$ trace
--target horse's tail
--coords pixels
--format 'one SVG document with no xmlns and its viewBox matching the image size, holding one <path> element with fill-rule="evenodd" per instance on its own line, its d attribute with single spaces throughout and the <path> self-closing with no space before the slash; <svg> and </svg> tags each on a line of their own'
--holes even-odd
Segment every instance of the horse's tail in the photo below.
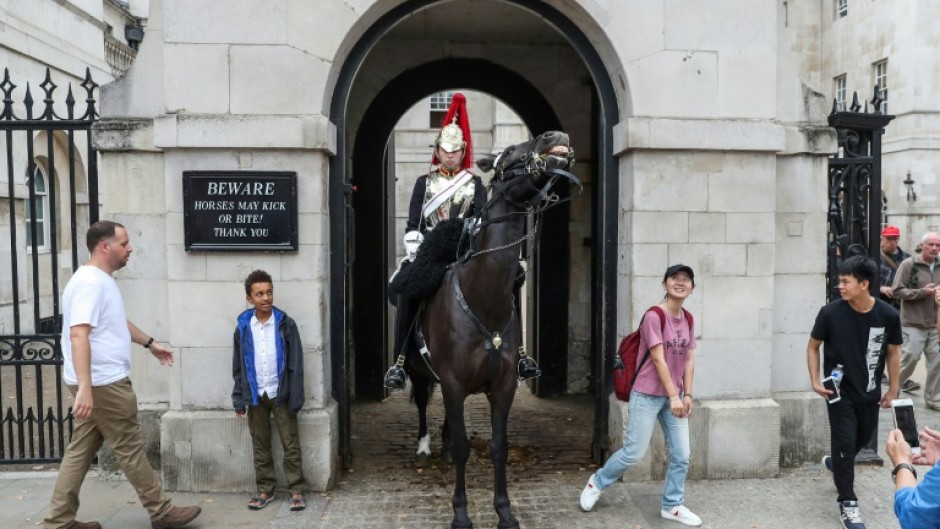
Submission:
<svg viewBox="0 0 940 529">
<path fill-rule="evenodd" d="M 436 383 L 429 378 L 417 373 L 410 373 L 409 376 L 411 380 L 410 402 L 413 404 L 420 404 L 427 405 L 433 392 Z"/>
</svg>

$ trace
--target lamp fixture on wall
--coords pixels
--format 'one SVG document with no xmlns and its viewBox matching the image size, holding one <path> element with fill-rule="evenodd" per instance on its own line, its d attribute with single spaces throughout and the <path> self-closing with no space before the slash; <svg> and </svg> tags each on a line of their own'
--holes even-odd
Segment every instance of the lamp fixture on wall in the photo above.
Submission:
<svg viewBox="0 0 940 529">
<path fill-rule="evenodd" d="M 908 203 L 916 202 L 917 198 L 916 192 L 914 189 L 914 185 L 915 183 L 911 176 L 910 170 L 907 171 L 907 178 L 903 182 L 907 189 L 907 199 Z"/>
</svg>

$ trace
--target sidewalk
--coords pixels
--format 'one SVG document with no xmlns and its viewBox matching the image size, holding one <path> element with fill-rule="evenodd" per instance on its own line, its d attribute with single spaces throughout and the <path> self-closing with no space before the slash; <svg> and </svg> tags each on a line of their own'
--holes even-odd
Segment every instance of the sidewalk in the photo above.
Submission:
<svg viewBox="0 0 940 529">
<path fill-rule="evenodd" d="M 422 471 L 414 469 L 408 455 L 414 451 L 412 427 L 399 417 L 398 428 L 380 422 L 395 401 L 357 406 L 356 415 L 372 423 L 374 434 L 361 430 L 354 441 L 357 454 L 376 452 L 375 443 L 385 444 L 384 453 L 377 459 L 359 458 L 352 470 L 343 474 L 332 492 L 307 494 L 307 511 L 290 513 L 285 496 L 260 512 L 246 509 L 247 494 L 171 494 L 176 505 L 199 504 L 204 513 L 189 526 L 198 529 L 407 529 L 450 528 L 453 470 L 443 465 Z M 683 526 L 659 518 L 659 502 L 663 482 L 618 483 L 606 491 L 592 513 L 580 512 L 578 496 L 593 468 L 581 462 L 580 449 L 565 453 L 559 446 L 549 445 L 543 429 L 542 442 L 509 468 L 509 487 L 514 513 L 523 529 L 611 529 L 677 529 Z M 737 529 L 835 529 L 839 527 L 832 475 L 816 462 L 797 469 L 785 469 L 778 478 L 742 480 L 704 480 L 687 482 L 687 505 L 704 519 L 704 528 Z M 146 529 L 151 526 L 128 481 L 100 481 L 95 473 L 88 475 L 82 490 L 80 520 L 99 520 L 106 529 Z M 0 510 L 3 529 L 33 529 L 40 526 L 48 504 L 55 477 L 53 472 L 9 473 L 0 473 Z M 885 436 L 892 426 L 888 411 L 880 413 L 879 451 L 886 460 L 885 467 L 857 466 L 856 487 L 864 522 L 872 529 L 900 529 L 893 512 L 893 483 L 890 477 L 890 463 L 883 450 Z M 468 492 L 473 523 L 479 528 L 495 527 L 497 519 L 492 508 L 492 480 L 484 459 L 472 456 L 468 470 Z M 582 403 L 555 402 L 551 417 L 556 429 L 588 434 L 590 429 L 579 423 Z M 914 400 L 919 424 L 940 428 L 940 413 L 925 409 L 921 391 L 908 395 Z M 470 429 L 471 442 L 487 437 L 485 431 Z M 523 409 L 530 404 L 522 398 L 517 405 Z M 515 439 L 525 438 L 525 432 L 517 432 Z M 408 402 L 402 391 L 396 398 Z"/>
<path fill-rule="evenodd" d="M 198 504 L 204 512 L 190 527 L 201 529 L 341 529 L 417 529 L 450 527 L 450 485 L 421 490 L 386 490 L 380 482 L 365 485 L 348 482 L 326 494 L 309 494 L 307 511 L 292 514 L 286 502 L 277 502 L 259 512 L 246 509 L 247 494 L 172 494 L 175 505 Z M 690 481 L 687 486 L 688 505 L 704 519 L 706 528 L 810 529 L 839 527 L 835 501 L 835 490 L 828 472 L 815 464 L 770 479 Z M 591 514 L 580 512 L 577 498 L 589 472 L 559 476 L 542 483 L 510 488 L 514 512 L 523 529 L 677 528 L 682 526 L 658 517 L 662 482 L 618 484 L 607 490 Z M 148 518 L 127 481 L 102 481 L 90 475 L 82 490 L 81 520 L 99 520 L 106 529 L 149 529 Z M 4 529 L 33 529 L 41 526 L 54 482 L 54 475 L 23 474 L 17 477 L 9 473 L 0 476 L 0 507 Z M 887 467 L 858 467 L 856 483 L 864 520 L 870 528 L 898 529 L 892 506 L 893 488 Z M 476 527 L 493 527 L 496 523 L 489 490 L 469 489 L 472 516 Z"/>
</svg>

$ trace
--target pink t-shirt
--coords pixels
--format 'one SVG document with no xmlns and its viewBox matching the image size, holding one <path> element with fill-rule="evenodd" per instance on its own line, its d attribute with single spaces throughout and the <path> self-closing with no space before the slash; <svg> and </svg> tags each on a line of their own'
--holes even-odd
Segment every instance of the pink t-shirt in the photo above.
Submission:
<svg viewBox="0 0 940 529">
<path fill-rule="evenodd" d="M 666 320 L 662 333 L 660 319 L 657 313 L 651 310 L 647 312 L 640 328 L 640 347 L 637 362 L 641 362 L 648 349 L 660 344 L 664 346 L 664 355 L 674 387 L 679 391 L 683 392 L 683 375 L 688 351 L 696 348 L 693 327 L 682 312 L 679 318 L 674 318 L 665 310 Z M 637 376 L 633 389 L 638 392 L 658 396 L 669 396 L 661 382 L 650 357 L 644 363 Z"/>
</svg>

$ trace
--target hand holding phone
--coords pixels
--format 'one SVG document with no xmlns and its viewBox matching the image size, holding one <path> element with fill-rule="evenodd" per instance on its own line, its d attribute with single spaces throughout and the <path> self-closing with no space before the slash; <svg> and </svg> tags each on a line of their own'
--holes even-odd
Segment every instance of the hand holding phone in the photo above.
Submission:
<svg viewBox="0 0 940 529">
<path fill-rule="evenodd" d="M 825 389 L 832 392 L 827 396 L 827 402 L 831 404 L 840 401 L 841 397 L 838 385 L 834 379 L 830 376 L 822 380 L 822 384 Z"/>
<path fill-rule="evenodd" d="M 916 422 L 914 414 L 914 408 L 912 399 L 896 399 L 891 402 L 893 420 L 895 428 L 901 431 L 906 442 L 911 446 L 913 455 L 921 452 Z"/>
</svg>

